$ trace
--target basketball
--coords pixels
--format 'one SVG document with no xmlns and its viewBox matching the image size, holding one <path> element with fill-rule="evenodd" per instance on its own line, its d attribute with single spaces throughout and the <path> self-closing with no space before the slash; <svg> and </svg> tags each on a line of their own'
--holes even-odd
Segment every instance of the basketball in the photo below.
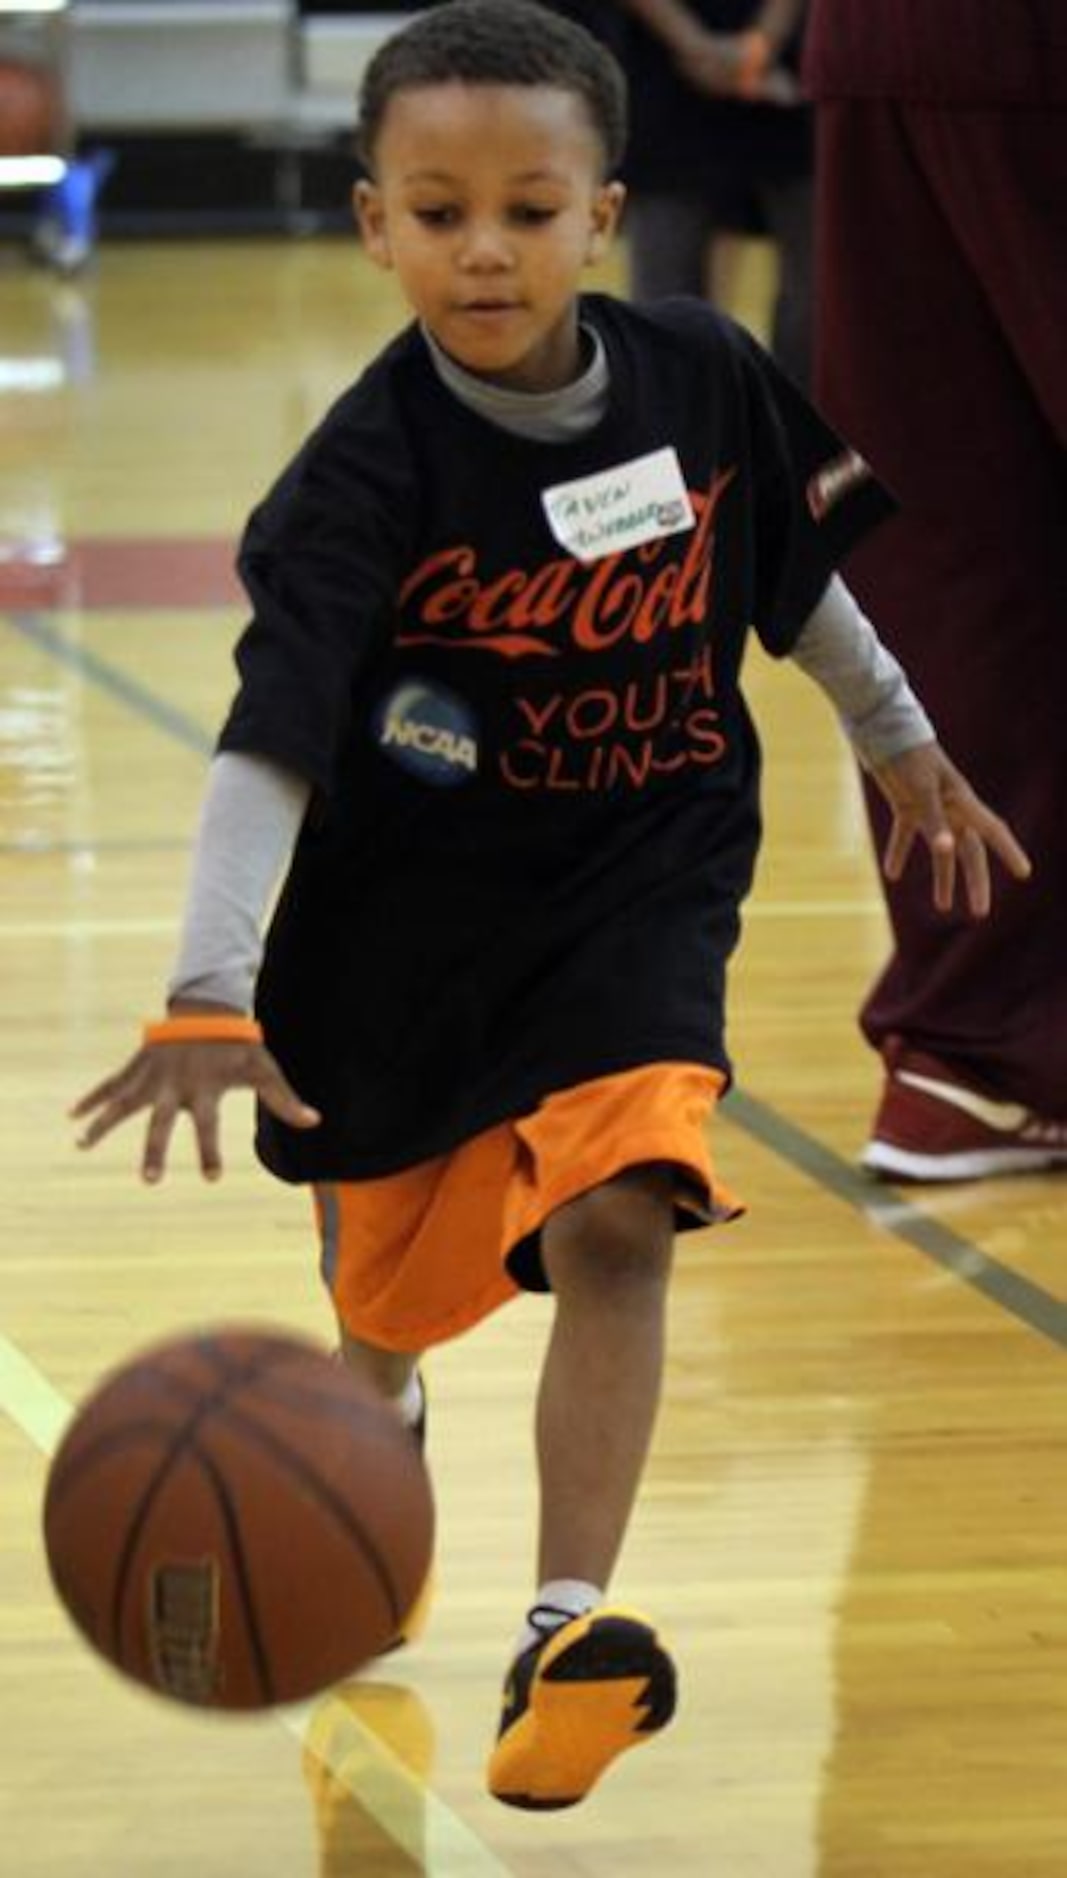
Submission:
<svg viewBox="0 0 1067 1878">
<path fill-rule="evenodd" d="M 392 1409 L 327 1352 L 288 1335 L 230 1328 L 176 1339 L 148 1349 L 105 1377 L 71 1423 L 50 1467 L 44 1505 L 44 1539 L 52 1581 L 73 1622 L 94 1649 L 126 1675 L 175 1701 L 222 1710 L 256 1710 L 305 1698 L 346 1677 L 391 1644 L 423 1585 L 432 1552 L 434 1515 L 429 1479 L 417 1443 Z"/>
<path fill-rule="evenodd" d="M 32 65 L 0 58 L 0 156 L 47 155 L 55 150 L 58 133 L 58 102 L 54 84 L 47 73 Z"/>
</svg>

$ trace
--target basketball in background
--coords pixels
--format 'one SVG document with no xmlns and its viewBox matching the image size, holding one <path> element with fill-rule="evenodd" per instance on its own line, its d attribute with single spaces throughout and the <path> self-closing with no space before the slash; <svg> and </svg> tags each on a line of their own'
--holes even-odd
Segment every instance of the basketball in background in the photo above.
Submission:
<svg viewBox="0 0 1067 1878">
<path fill-rule="evenodd" d="M 51 1464 L 44 1503 L 44 1543 L 54 1586 L 75 1624 L 95 1650 L 128 1676 L 177 1702 L 227 1710 L 256 1710 L 305 1698 L 348 1676 L 391 1644 L 429 1572 L 435 1518 L 429 1480 L 417 1442 L 392 1409 L 323 1349 L 288 1335 L 228 1328 L 178 1339 L 150 1348 L 107 1376 L 77 1412 Z"/>
<path fill-rule="evenodd" d="M 33 65 L 0 58 L 0 158 L 54 153 L 59 139 L 60 113 L 55 83 L 47 72 Z"/>
</svg>

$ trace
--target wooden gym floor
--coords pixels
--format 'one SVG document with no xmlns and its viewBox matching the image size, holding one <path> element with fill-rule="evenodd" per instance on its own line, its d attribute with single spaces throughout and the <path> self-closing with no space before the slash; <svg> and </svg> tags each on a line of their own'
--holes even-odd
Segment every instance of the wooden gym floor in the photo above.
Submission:
<svg viewBox="0 0 1067 1878">
<path fill-rule="evenodd" d="M 438 1606 L 424 1642 L 303 1712 L 241 1723 L 175 1711 L 112 1676 L 75 1638 L 49 1592 L 38 1531 L 45 1462 L 73 1402 L 139 1343 L 206 1320 L 261 1318 L 328 1335 L 303 1199 L 255 1170 L 244 1103 L 230 1101 L 226 1182 L 205 1189 L 185 1147 L 162 1191 L 138 1185 L 133 1130 L 79 1158 L 65 1106 L 134 1044 L 139 1020 L 159 1009 L 206 758 L 231 686 L 229 649 L 242 615 L 228 556 L 245 512 L 317 415 L 400 316 L 391 291 L 346 242 L 106 247 L 84 280 L 63 283 L 0 249 L 0 810 L 4 1276 L 0 1360 L 0 1732 L 3 1760 L 0 1866 L 20 1878 L 348 1878 L 651 1878 L 1051 1878 L 1067 1870 L 1067 1390 L 1067 1181 L 1042 1178 L 910 1195 L 871 1187 L 854 1172 L 878 1078 L 853 1024 L 858 999 L 886 944 L 852 768 L 824 704 L 799 675 L 753 656 L 749 684 L 767 743 L 768 840 L 732 994 L 740 1089 L 715 1132 L 720 1167 L 752 1203 L 743 1224 L 687 1243 L 678 1265 L 668 1396 L 618 1592 L 655 1612 L 678 1647 L 685 1697 L 676 1726 L 569 1815 L 515 1815 L 491 1803 L 480 1784 L 506 1654 L 530 1583 L 530 1402 L 548 1306 L 524 1302 L 432 1361 L 432 1456 L 441 1512 Z M 763 277 L 757 256 L 748 310 L 759 323 Z"/>
</svg>

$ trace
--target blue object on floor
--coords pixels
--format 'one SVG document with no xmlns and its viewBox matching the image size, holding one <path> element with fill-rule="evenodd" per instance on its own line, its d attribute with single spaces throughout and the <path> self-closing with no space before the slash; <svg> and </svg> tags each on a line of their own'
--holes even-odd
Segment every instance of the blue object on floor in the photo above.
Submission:
<svg viewBox="0 0 1067 1878">
<path fill-rule="evenodd" d="M 33 235 L 33 246 L 43 260 L 63 272 L 74 272 L 86 263 L 94 247 L 97 230 L 96 205 L 101 188 L 114 167 L 114 152 L 98 149 L 70 159 L 62 177 L 47 189 L 42 199 L 41 210 Z"/>
</svg>

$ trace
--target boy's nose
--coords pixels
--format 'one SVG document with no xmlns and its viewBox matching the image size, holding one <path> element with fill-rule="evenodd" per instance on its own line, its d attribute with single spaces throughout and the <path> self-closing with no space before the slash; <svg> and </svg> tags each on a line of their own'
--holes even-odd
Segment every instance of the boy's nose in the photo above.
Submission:
<svg viewBox="0 0 1067 1878">
<path fill-rule="evenodd" d="M 471 270 L 495 270 L 509 266 L 511 258 L 510 245 L 503 230 L 491 225 L 480 225 L 468 229 L 460 254 L 461 266 Z"/>
</svg>

